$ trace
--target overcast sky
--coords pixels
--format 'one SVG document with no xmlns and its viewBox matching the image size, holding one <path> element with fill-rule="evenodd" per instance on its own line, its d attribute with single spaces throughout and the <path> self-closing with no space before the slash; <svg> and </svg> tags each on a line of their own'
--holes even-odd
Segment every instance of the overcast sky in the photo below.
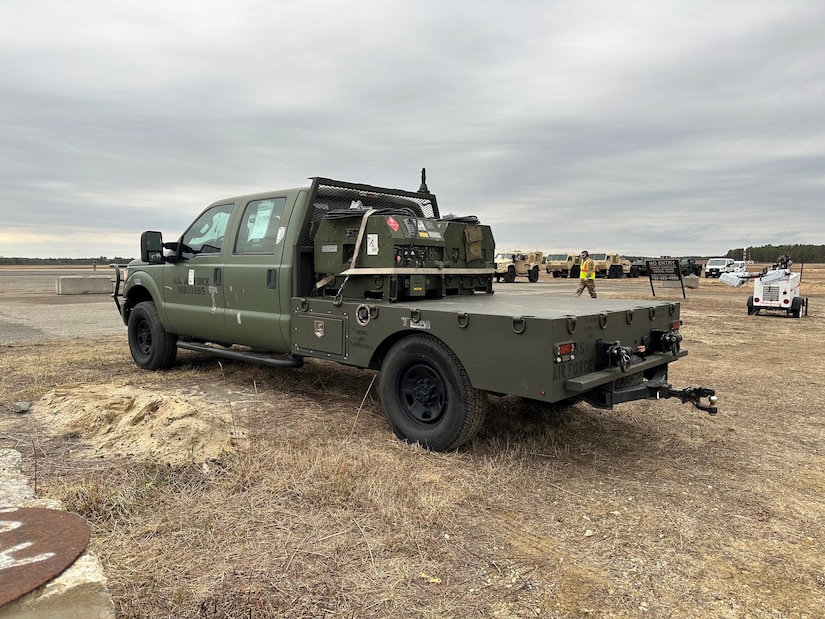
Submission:
<svg viewBox="0 0 825 619">
<path fill-rule="evenodd" d="M 812 0 L 507 0 L 231 0 L 0 0 L 0 256 L 50 257 L 137 256 L 140 231 L 154 228 L 173 241 L 208 203 L 226 196 L 308 184 L 311 175 L 416 190 L 422 166 L 443 212 L 476 216 L 493 227 L 498 249 L 618 251 L 630 255 L 710 255 L 746 245 L 825 242 L 825 3 Z"/>
</svg>

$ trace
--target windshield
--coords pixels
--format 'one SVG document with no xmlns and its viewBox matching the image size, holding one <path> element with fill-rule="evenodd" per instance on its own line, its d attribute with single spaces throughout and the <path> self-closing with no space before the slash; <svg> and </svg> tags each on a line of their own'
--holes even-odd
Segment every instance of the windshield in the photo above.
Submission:
<svg viewBox="0 0 825 619">
<path fill-rule="evenodd" d="M 707 263 L 706 267 L 712 267 L 725 266 L 727 263 L 728 259 L 710 259 Z"/>
</svg>

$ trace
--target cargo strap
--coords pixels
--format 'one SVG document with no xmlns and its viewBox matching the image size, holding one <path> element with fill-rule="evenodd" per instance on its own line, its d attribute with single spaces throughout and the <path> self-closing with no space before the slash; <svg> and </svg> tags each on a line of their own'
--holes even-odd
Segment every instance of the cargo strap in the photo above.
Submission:
<svg viewBox="0 0 825 619">
<path fill-rule="evenodd" d="M 357 259 L 366 229 L 366 225 L 369 217 L 376 212 L 376 209 L 369 209 L 363 214 L 354 249 L 354 253 L 350 264 L 350 268 L 345 272 L 346 276 L 339 289 L 336 298 L 340 296 L 343 289 L 349 277 L 349 272 L 355 269 Z M 336 279 L 337 274 L 333 274 L 323 279 L 316 283 L 316 289 L 324 287 Z"/>
</svg>

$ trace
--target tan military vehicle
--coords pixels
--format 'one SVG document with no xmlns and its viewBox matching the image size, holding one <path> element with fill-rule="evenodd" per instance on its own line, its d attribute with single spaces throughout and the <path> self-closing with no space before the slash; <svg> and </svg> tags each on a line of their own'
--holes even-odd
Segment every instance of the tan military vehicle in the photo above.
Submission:
<svg viewBox="0 0 825 619">
<path fill-rule="evenodd" d="M 513 250 L 511 251 L 500 252 L 495 255 L 495 277 L 496 283 L 502 279 L 508 283 L 512 283 L 517 276 L 526 276 L 530 282 L 536 282 L 539 278 L 539 269 L 544 254 L 540 251 L 531 251 Z"/>
<path fill-rule="evenodd" d="M 590 253 L 589 256 L 594 262 L 594 266 L 597 277 L 618 278 L 629 276 L 631 263 L 621 255 L 614 253 Z M 578 263 L 571 267 L 570 277 L 578 277 L 580 269 Z"/>
<path fill-rule="evenodd" d="M 565 277 L 569 277 L 571 269 L 574 265 L 578 265 L 580 258 L 579 254 L 567 253 L 547 253 L 545 261 L 545 269 L 546 273 L 551 274 L 554 278 Z"/>
</svg>

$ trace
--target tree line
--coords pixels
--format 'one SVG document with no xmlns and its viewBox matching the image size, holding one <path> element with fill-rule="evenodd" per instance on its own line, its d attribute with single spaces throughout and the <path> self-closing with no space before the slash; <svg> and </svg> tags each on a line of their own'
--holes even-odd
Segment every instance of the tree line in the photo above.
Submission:
<svg viewBox="0 0 825 619">
<path fill-rule="evenodd" d="M 132 258 L 115 257 L 111 259 L 105 256 L 82 258 L 36 258 L 14 257 L 6 257 L 0 256 L 0 265 L 31 266 L 63 266 L 67 265 L 78 266 L 87 266 L 95 264 L 99 266 L 104 266 L 110 263 L 123 264 L 128 263 Z"/>
<path fill-rule="evenodd" d="M 812 245 L 795 244 L 791 245 L 766 245 L 758 247 L 737 248 L 729 250 L 725 256 L 737 260 L 751 260 L 758 263 L 774 263 L 782 255 L 788 255 L 794 263 L 825 263 L 825 245 Z"/>
</svg>

